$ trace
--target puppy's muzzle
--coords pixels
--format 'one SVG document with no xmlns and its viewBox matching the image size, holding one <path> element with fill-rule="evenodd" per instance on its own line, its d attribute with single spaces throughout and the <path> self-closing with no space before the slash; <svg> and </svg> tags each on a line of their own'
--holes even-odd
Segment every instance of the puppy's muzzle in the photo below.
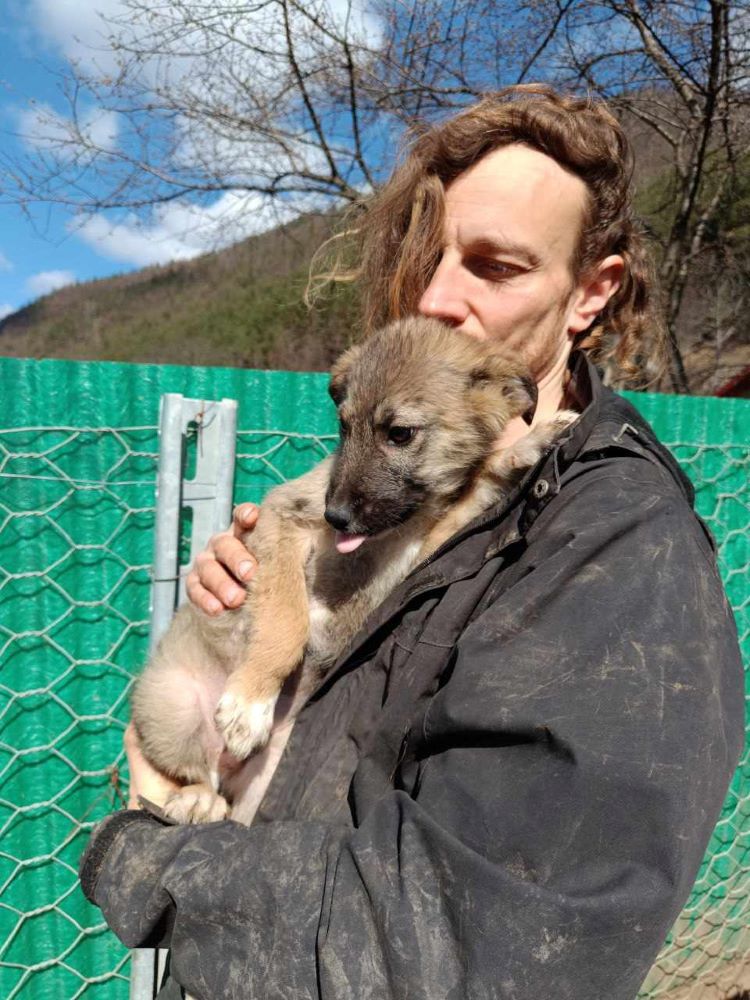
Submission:
<svg viewBox="0 0 750 1000">
<path fill-rule="evenodd" d="M 326 507 L 324 516 L 327 522 L 337 531 L 346 532 L 350 525 L 352 520 L 352 513 L 350 509 L 344 505 Z"/>
</svg>

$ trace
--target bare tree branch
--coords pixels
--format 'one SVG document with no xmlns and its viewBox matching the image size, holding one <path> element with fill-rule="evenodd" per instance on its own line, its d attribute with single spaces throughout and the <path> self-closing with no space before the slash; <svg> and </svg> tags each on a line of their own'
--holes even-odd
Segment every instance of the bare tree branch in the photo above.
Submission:
<svg viewBox="0 0 750 1000">
<path fill-rule="evenodd" d="M 486 91 L 534 76 L 568 87 L 582 87 L 608 100 L 640 143 L 640 162 L 649 164 L 651 226 L 661 249 L 660 266 L 672 352 L 672 388 L 687 390 L 692 327 L 717 330 L 716 321 L 702 325 L 687 316 L 686 297 L 694 303 L 694 270 L 706 265 L 723 274 L 721 308 L 704 293 L 706 316 L 729 315 L 727 287 L 736 293 L 750 267 L 750 243 L 736 215 L 750 166 L 750 0 L 522 0 L 511 8 L 494 0 L 369 0 L 367 6 L 357 0 L 258 0 L 220 5 L 198 0 L 121 0 L 121 13 L 104 20 L 108 31 L 107 52 L 115 68 L 105 75 L 93 59 L 71 66 L 60 90 L 68 105 L 65 115 L 42 108 L 32 109 L 28 152 L 14 159 L 0 152 L 0 199 L 13 200 L 28 211 L 36 205 L 57 203 L 82 220 L 99 213 L 145 215 L 166 205 L 210 204 L 224 197 L 250 195 L 295 212 L 358 203 L 382 180 L 393 159 L 393 146 L 410 127 L 466 104 Z M 111 137 L 92 115 L 94 111 L 117 129 Z M 742 313 L 732 311 L 730 325 L 736 330 Z"/>
</svg>

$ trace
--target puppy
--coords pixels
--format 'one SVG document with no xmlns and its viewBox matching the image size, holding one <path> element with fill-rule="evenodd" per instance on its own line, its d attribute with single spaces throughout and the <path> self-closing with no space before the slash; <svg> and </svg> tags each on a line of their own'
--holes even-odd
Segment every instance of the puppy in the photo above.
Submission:
<svg viewBox="0 0 750 1000">
<path fill-rule="evenodd" d="M 256 529 L 245 540 L 259 561 L 243 607 L 212 620 L 188 604 L 182 607 L 135 686 L 132 714 L 144 754 L 160 771 L 185 783 L 164 808 L 181 822 L 223 818 L 233 801 L 233 818 L 249 823 L 286 742 L 295 713 L 361 628 L 368 615 L 407 574 L 483 510 L 500 500 L 576 415 L 565 411 L 532 431 L 513 448 L 498 452 L 494 446 L 509 420 L 520 415 L 530 422 L 536 403 L 536 386 L 524 364 L 485 343 L 430 320 L 414 318 L 391 324 L 347 352 L 333 366 L 329 391 L 338 409 L 341 437 L 337 451 L 306 475 L 273 489 L 262 505 Z M 274 727 L 274 738 L 263 753 L 242 764 L 267 743 Z"/>
</svg>

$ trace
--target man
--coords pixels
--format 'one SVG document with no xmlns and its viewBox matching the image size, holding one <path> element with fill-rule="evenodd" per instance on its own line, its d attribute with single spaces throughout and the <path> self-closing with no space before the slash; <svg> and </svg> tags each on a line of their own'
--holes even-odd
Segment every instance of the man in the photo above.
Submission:
<svg viewBox="0 0 750 1000">
<path fill-rule="evenodd" d="M 368 322 L 416 311 L 522 352 L 538 380 L 541 417 L 563 405 L 581 410 L 580 419 L 504 507 L 493 508 L 390 596 L 302 712 L 253 826 L 169 827 L 147 812 L 127 811 L 106 820 L 95 832 L 82 865 L 83 886 L 127 945 L 171 944 L 173 978 L 196 997 L 465 998 L 632 1000 L 692 884 L 741 748 L 743 696 L 737 638 L 716 571 L 710 539 L 691 509 L 691 486 L 633 409 L 607 389 L 578 345 L 625 370 L 654 349 L 643 255 L 630 215 L 624 138 L 607 109 L 535 86 L 503 91 L 420 136 L 406 160 L 371 205 L 361 234 Z M 190 597 L 211 614 L 238 603 L 253 561 L 232 533 L 216 537 L 190 577 Z M 134 790 L 158 798 L 159 778 L 141 761 L 130 737 Z M 525 432 L 513 426 L 498 447 Z"/>
</svg>

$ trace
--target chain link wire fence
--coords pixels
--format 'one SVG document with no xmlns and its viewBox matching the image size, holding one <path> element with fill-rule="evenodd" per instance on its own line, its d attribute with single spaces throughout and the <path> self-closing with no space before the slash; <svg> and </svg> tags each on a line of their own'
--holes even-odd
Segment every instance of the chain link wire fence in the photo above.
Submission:
<svg viewBox="0 0 750 1000">
<path fill-rule="evenodd" d="M 335 446 L 333 412 L 326 400 L 324 376 L 147 366 L 0 361 L 0 391 L 19 402 L 0 434 L 0 915 L 0 996 L 13 1000 L 124 1000 L 128 995 L 129 956 L 81 894 L 77 881 L 77 862 L 92 825 L 124 800 L 122 733 L 128 718 L 128 689 L 147 652 L 158 444 L 157 421 L 159 395 L 168 390 L 205 398 L 235 397 L 241 400 L 235 501 L 259 501 L 271 486 L 306 470 Z M 693 893 L 640 994 L 657 1000 L 725 1000 L 750 987 L 750 762 L 747 753 L 739 767 Z M 750 612 L 747 589 L 750 554 L 746 530 L 750 511 L 750 403 L 638 396 L 633 397 L 698 486 L 697 506 L 718 538 L 721 569 L 736 616 L 746 658 L 750 660 Z M 186 516 L 182 549 L 186 552 L 190 518 Z M 197 429 L 187 451 L 201 446 Z"/>
</svg>

